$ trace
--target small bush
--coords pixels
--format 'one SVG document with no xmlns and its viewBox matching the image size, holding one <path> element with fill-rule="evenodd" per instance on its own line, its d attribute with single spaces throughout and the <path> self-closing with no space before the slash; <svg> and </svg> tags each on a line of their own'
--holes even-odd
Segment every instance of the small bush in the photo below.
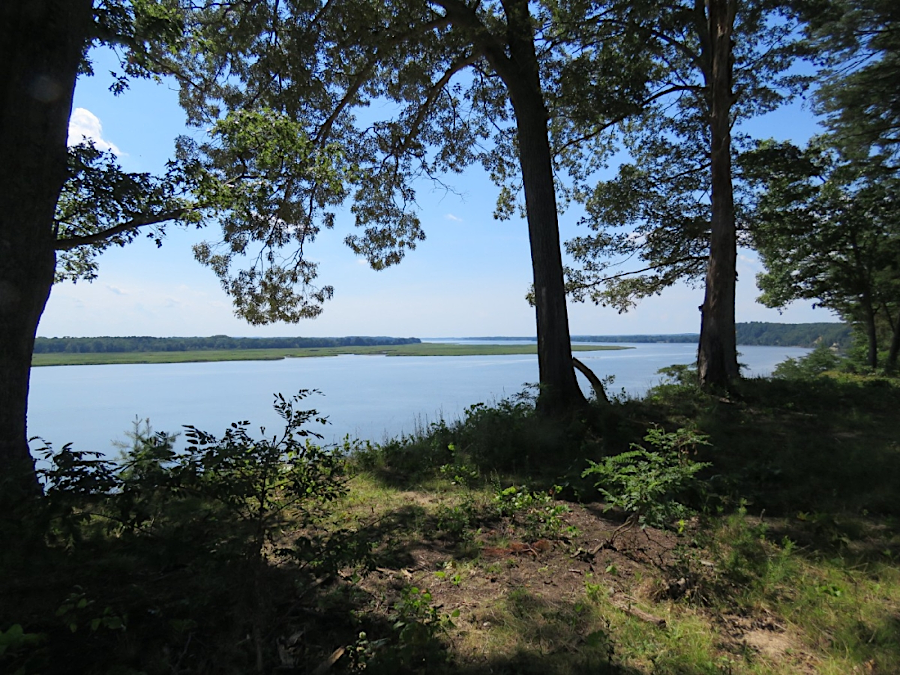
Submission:
<svg viewBox="0 0 900 675">
<path fill-rule="evenodd" d="M 812 352 L 798 359 L 790 358 L 776 366 L 773 372 L 773 377 L 785 379 L 807 380 L 817 377 L 825 372 L 835 370 L 841 365 L 842 359 L 825 344 L 819 344 Z"/>
<path fill-rule="evenodd" d="M 582 472 L 582 477 L 592 477 L 607 503 L 607 509 L 620 508 L 628 514 L 627 526 L 635 525 L 661 527 L 670 524 L 673 519 L 685 517 L 691 510 L 679 500 L 697 473 L 711 465 L 691 460 L 688 453 L 700 445 L 709 445 L 706 436 L 683 428 L 669 434 L 655 427 L 649 430 L 644 439 L 658 450 L 650 451 L 634 443 L 629 451 L 609 457 L 598 463 L 589 460 L 590 466 Z"/>
</svg>

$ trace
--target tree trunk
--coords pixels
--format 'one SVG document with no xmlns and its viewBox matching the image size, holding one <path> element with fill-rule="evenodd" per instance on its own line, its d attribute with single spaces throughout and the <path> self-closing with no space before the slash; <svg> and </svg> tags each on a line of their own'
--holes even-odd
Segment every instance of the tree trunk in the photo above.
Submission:
<svg viewBox="0 0 900 675">
<path fill-rule="evenodd" d="M 55 263 L 54 211 L 67 172 L 67 132 L 77 71 L 92 21 L 91 0 L 6 0 L 0 7 L 0 171 L 0 476 L 3 480 L 0 503 L 11 504 L 39 491 L 28 446 L 26 425 L 30 367 L 36 330 L 53 282 Z"/>
<path fill-rule="evenodd" d="M 507 14 L 510 53 L 516 70 L 506 81 L 516 118 L 518 150 L 524 190 L 531 251 L 537 328 L 540 389 L 537 408 L 543 413 L 553 414 L 586 405 L 586 399 L 577 382 L 573 365 L 561 255 L 557 208 L 548 129 L 548 114 L 545 105 L 534 44 L 534 37 L 527 2 L 523 0 L 508 0 L 504 5 Z"/>
<path fill-rule="evenodd" d="M 878 361 L 878 348 L 877 329 L 875 317 L 875 313 L 870 304 L 866 303 L 865 330 L 867 341 L 867 355 L 866 357 L 867 365 L 874 370 L 877 369 Z"/>
<path fill-rule="evenodd" d="M 900 316 L 893 327 L 892 332 L 892 337 L 885 367 L 886 371 L 891 373 L 896 371 L 897 368 L 898 356 L 900 356 Z"/>
<path fill-rule="evenodd" d="M 739 377 L 735 334 L 736 234 L 731 161 L 730 111 L 733 101 L 732 90 L 732 73 L 733 67 L 731 39 L 736 9 L 734 0 L 708 0 L 708 40 L 709 66 L 706 73 L 710 104 L 711 194 L 711 227 L 710 250 L 704 303 L 702 309 L 700 338 L 698 352 L 698 369 L 701 385 L 705 387 L 726 388 Z"/>
</svg>

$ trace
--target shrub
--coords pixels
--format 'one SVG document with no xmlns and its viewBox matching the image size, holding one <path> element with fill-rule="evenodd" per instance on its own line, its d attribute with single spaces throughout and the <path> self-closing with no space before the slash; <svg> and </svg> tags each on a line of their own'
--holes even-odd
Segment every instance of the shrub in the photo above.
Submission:
<svg viewBox="0 0 900 675">
<path fill-rule="evenodd" d="M 316 588 L 311 579 L 361 561 L 369 552 L 370 543 L 341 530 L 324 531 L 319 525 L 331 502 L 346 493 L 343 452 L 314 443 L 322 436 L 308 428 L 311 423 L 325 423 L 315 410 L 302 410 L 298 404 L 311 392 L 303 391 L 289 399 L 277 394 L 274 406 L 285 426 L 278 434 L 255 439 L 249 432 L 249 422 L 234 422 L 221 437 L 187 426 L 187 449 L 176 450 L 173 435 L 153 434 L 147 426 L 136 425 L 131 444 L 118 463 L 66 445 L 60 452 L 44 449 L 46 464 L 40 471 L 47 493 L 41 508 L 50 546 L 41 555 L 64 564 L 53 566 L 54 588 L 76 588 L 76 595 L 51 597 L 19 618 L 0 613 L 0 622 L 15 623 L 47 633 L 46 645 L 37 646 L 36 663 L 55 661 L 79 672 L 129 672 L 183 672 L 185 663 L 192 663 L 191 672 L 245 672 L 266 669 L 278 659 L 277 639 L 284 628 L 285 602 L 293 602 L 298 588 Z"/>
<path fill-rule="evenodd" d="M 689 452 L 700 445 L 708 445 L 707 437 L 682 427 L 675 432 L 667 433 L 658 428 L 649 429 L 644 439 L 658 450 L 650 451 L 637 444 L 631 444 L 631 450 L 609 457 L 598 463 L 589 460 L 590 466 L 582 472 L 582 477 L 592 477 L 607 503 L 607 509 L 620 508 L 628 515 L 623 530 L 634 525 L 663 527 L 676 518 L 682 518 L 690 512 L 689 508 L 679 500 L 697 473 L 710 465 L 690 459 Z"/>
<path fill-rule="evenodd" d="M 841 363 L 842 359 L 823 343 L 817 346 L 812 352 L 798 359 L 790 358 L 776 366 L 773 372 L 774 377 L 785 379 L 798 379 L 803 380 L 815 378 L 825 372 L 837 369 Z"/>
</svg>

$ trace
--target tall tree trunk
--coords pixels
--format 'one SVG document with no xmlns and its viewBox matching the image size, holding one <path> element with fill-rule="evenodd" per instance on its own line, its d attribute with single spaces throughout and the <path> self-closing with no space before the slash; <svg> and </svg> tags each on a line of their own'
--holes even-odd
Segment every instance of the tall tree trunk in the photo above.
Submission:
<svg viewBox="0 0 900 675">
<path fill-rule="evenodd" d="M 531 252 L 537 328 L 540 389 L 538 401 L 538 411 L 551 414 L 586 405 L 586 400 L 577 381 L 573 364 L 560 245 L 557 208 L 548 129 L 548 114 L 545 105 L 534 44 L 533 28 L 526 0 L 507 0 L 504 4 L 507 16 L 510 53 L 517 72 L 505 79 L 516 117 L 518 150 L 524 190 Z"/>
<path fill-rule="evenodd" d="M 702 309 L 700 338 L 698 352 L 698 369 L 701 386 L 726 388 L 739 377 L 735 334 L 736 234 L 731 159 L 730 111 L 733 102 L 732 89 L 732 35 L 736 9 L 735 0 L 708 0 L 708 40 L 709 66 L 707 70 L 707 83 L 710 101 L 711 181 L 711 229 L 710 250 L 704 303 Z"/>
<path fill-rule="evenodd" d="M 864 326 L 867 342 L 867 353 L 866 360 L 869 367 L 875 370 L 878 364 L 878 348 L 877 329 L 875 316 L 875 312 L 869 303 L 865 303 L 865 307 L 866 313 L 864 322 Z"/>
<path fill-rule="evenodd" d="M 891 308 L 888 303 L 882 303 L 882 307 L 890 332 L 891 338 L 889 344 L 889 349 L 887 359 L 885 363 L 885 372 L 890 373 L 896 372 L 898 357 L 900 354 L 900 312 L 897 316 L 895 321 Z"/>
<path fill-rule="evenodd" d="M 5 0 L 0 6 L 0 204 L 0 478 L 3 491 L 0 503 L 10 504 L 39 491 L 28 446 L 26 424 L 31 359 L 36 330 L 53 282 L 55 263 L 54 211 L 66 174 L 68 125 L 76 76 L 92 21 L 91 0 Z"/>
<path fill-rule="evenodd" d="M 892 336 L 885 368 L 887 372 L 895 372 L 897 368 L 898 358 L 900 355 L 900 315 L 892 327 Z"/>
</svg>

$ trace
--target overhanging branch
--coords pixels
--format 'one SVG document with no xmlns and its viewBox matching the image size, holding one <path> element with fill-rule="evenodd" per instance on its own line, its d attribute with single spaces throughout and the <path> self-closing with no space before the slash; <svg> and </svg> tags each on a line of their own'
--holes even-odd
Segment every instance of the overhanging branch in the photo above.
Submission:
<svg viewBox="0 0 900 675">
<path fill-rule="evenodd" d="M 706 257 L 690 256 L 686 256 L 678 259 L 657 263 L 641 269 L 628 271 L 613 275 L 608 276 L 589 283 L 577 284 L 573 284 L 570 288 L 579 290 L 584 289 L 594 288 L 604 283 L 629 276 L 633 276 L 642 273 L 689 262 L 700 262 L 706 260 Z"/>
<path fill-rule="evenodd" d="M 196 209 L 188 208 L 182 208 L 140 218 L 135 218 L 126 222 L 89 235 L 59 239 L 54 243 L 54 250 L 61 251 L 67 251 L 82 246 L 97 244 L 116 235 L 151 225 L 177 219 Z"/>
</svg>

